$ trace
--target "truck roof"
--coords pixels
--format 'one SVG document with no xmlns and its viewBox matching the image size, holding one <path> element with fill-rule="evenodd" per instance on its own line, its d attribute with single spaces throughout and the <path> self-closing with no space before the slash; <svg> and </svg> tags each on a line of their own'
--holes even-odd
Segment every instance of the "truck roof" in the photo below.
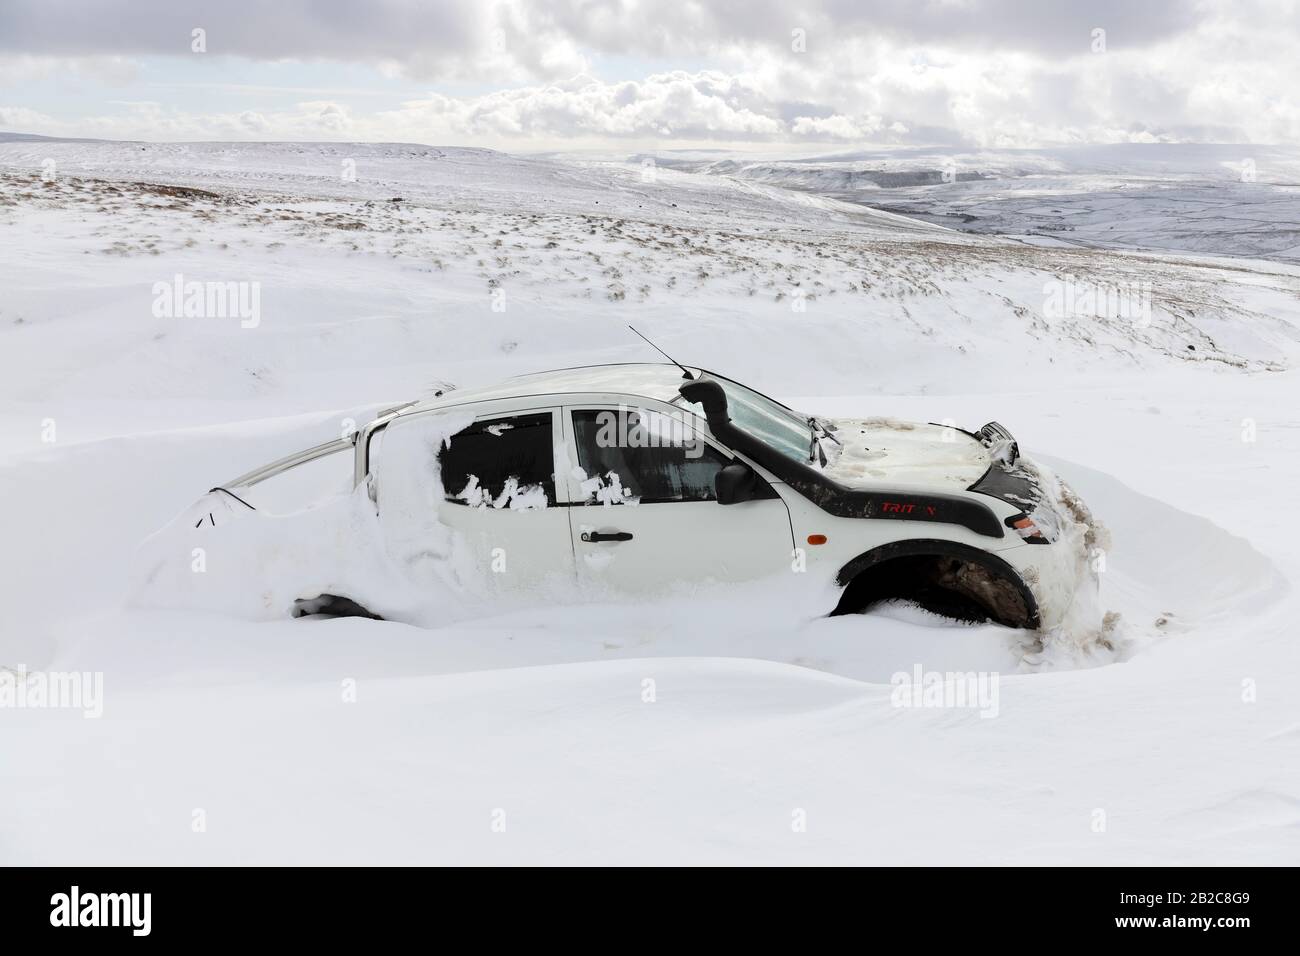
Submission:
<svg viewBox="0 0 1300 956">
<path fill-rule="evenodd" d="M 409 408 L 413 411 L 490 400 L 530 396 L 559 396 L 572 394 L 603 393 L 623 394 L 671 402 L 679 396 L 678 388 L 684 381 L 681 367 L 667 363 L 627 363 L 576 367 L 532 373 L 513 377 L 492 385 L 450 390 L 439 396 L 421 400 Z M 700 369 L 691 369 L 692 375 L 702 374 Z"/>
</svg>

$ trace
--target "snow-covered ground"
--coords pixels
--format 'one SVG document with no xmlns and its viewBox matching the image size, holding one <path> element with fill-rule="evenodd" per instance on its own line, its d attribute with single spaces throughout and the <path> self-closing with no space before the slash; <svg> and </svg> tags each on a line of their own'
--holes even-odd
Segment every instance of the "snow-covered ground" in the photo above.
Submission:
<svg viewBox="0 0 1300 956">
<path fill-rule="evenodd" d="M 1015 236 L 1029 243 L 1116 249 L 1148 249 L 1264 258 L 1300 263 L 1300 151 L 1293 147 L 1184 144 L 1117 144 L 1036 149 L 972 152 L 959 149 L 890 148 L 807 159 L 657 158 L 674 168 L 808 191 L 976 233 Z"/>
<path fill-rule="evenodd" d="M 843 202 L 809 186 L 656 166 L 520 158 L 482 150 L 343 144 L 143 144 L 0 140 L 0 490 L 3 495 L 0 665 L 42 672 L 103 672 L 102 718 L 67 709 L 0 709 L 0 863 L 437 862 L 1294 863 L 1300 860 L 1300 652 L 1297 648 L 1300 510 L 1290 491 L 1300 466 L 1300 270 L 1280 242 L 1244 258 L 1219 245 L 1098 250 L 973 235 Z M 813 413 L 978 424 L 996 418 L 1072 482 L 1111 531 L 1101 598 L 1122 620 L 1109 654 L 1046 654 L 1031 634 L 946 623 L 905 607 L 830 619 L 790 582 L 706 588 L 646 603 L 557 602 L 495 609 L 454 600 L 433 627 L 355 619 L 287 619 L 282 609 L 162 601 L 139 586 L 141 544 L 214 484 L 290 451 L 337 437 L 350 421 L 450 382 L 464 387 L 546 367 L 651 359 L 629 321 L 681 360 L 715 368 Z M 922 670 L 1000 672 L 996 717 L 971 709 L 894 707 L 890 677 Z M 260 284 L 256 319 L 157 316 L 155 284 L 187 280 Z M 1147 315 L 1101 316 L 1051 308 L 1064 285 L 1148 288 Z M 1279 190 L 1260 218 L 1295 223 Z M 1115 175 L 1147 175 L 1140 157 Z"/>
</svg>

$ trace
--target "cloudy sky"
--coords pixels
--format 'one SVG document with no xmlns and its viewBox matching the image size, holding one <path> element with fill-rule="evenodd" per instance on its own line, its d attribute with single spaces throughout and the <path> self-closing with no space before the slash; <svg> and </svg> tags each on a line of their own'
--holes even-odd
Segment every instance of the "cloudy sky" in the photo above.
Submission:
<svg viewBox="0 0 1300 956">
<path fill-rule="evenodd" d="M 1300 0 L 808 0 L 426 0 L 0 0 L 0 130 L 56 135 L 157 140 L 204 139 L 373 140 L 485 146 L 515 150 L 712 148 L 808 150 L 884 144 L 1002 147 L 1129 141 L 1300 142 Z"/>
</svg>

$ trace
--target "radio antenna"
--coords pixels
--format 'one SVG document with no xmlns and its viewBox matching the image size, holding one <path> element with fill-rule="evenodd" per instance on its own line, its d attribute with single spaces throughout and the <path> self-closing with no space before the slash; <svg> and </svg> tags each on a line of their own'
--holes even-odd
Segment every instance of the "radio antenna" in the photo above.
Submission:
<svg viewBox="0 0 1300 956">
<path fill-rule="evenodd" d="M 688 380 L 693 380 L 695 378 L 685 366 L 675 360 L 632 326 L 628 325 L 629 329 L 667 359 L 671 363 L 682 369 L 684 378 Z"/>
</svg>

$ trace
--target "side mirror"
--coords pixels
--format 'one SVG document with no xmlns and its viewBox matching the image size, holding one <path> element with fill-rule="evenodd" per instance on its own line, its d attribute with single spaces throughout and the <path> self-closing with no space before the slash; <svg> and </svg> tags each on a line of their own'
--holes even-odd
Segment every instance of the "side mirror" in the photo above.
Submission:
<svg viewBox="0 0 1300 956">
<path fill-rule="evenodd" d="M 720 469 L 715 479 L 715 495 L 719 504 L 729 505 L 752 500 L 756 497 L 758 477 L 754 471 L 744 463 L 734 462 Z"/>
</svg>

